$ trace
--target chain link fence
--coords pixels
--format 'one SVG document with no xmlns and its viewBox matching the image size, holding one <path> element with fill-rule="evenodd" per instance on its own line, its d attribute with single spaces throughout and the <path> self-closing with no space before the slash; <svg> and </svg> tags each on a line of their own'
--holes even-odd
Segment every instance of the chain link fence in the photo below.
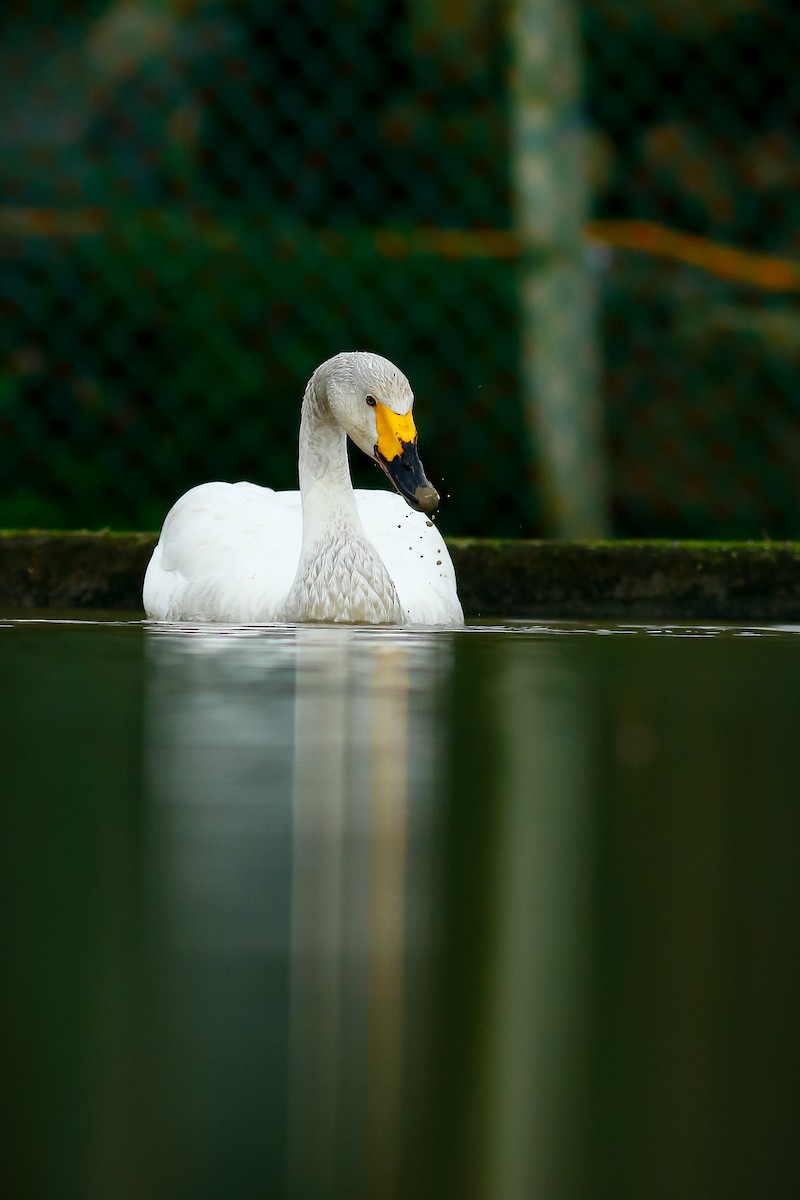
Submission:
<svg viewBox="0 0 800 1200">
<path fill-rule="evenodd" d="M 519 249 L 514 237 L 508 73 L 508 3 L 493 0 L 125 0 L 18 0 L 0 14 L 0 526 L 155 528 L 178 493 L 207 478 L 245 479 L 294 488 L 299 400 L 316 363 L 343 348 L 372 348 L 398 362 L 414 386 L 423 460 L 445 495 L 441 525 L 447 534 L 529 536 L 544 533 L 535 445 L 527 436 L 520 385 Z M 706 0 L 702 6 L 654 0 L 586 0 L 574 6 L 582 34 L 585 148 L 594 203 L 586 243 L 595 285 L 613 533 L 624 536 L 800 537 L 800 389 L 800 252 L 800 17 L 792 0 Z M 356 485 L 381 486 L 367 462 L 352 456 Z"/>
</svg>

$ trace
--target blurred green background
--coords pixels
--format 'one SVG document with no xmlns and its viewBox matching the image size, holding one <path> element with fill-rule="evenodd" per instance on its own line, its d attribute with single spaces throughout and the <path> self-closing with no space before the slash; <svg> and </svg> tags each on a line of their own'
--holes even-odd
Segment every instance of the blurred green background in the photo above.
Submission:
<svg viewBox="0 0 800 1200">
<path fill-rule="evenodd" d="M 203 480 L 248 478 L 278 487 L 295 487 L 298 413 L 303 386 L 316 364 L 341 349 L 371 348 L 397 361 L 415 386 L 423 460 L 446 497 L 441 524 L 446 534 L 536 535 L 544 532 L 537 439 L 528 435 L 520 368 L 519 272 L 537 269 L 514 251 L 510 3 L 491 0 L 88 0 L 10 0 L 0 19 L 0 526 L 155 528 L 178 493 Z M 619 536 L 798 537 L 800 313 L 795 265 L 800 211 L 800 16 L 793 0 L 584 0 L 572 6 L 579 33 L 580 128 L 590 201 L 584 259 L 594 290 L 611 532 Z M 712 261 L 716 242 L 785 261 L 784 275 L 760 257 L 748 276 Z M 670 229 L 703 238 L 694 261 L 663 249 Z M 356 482 L 380 486 L 368 464 L 357 463 Z M 657 223 L 650 239 L 631 220 Z"/>
</svg>

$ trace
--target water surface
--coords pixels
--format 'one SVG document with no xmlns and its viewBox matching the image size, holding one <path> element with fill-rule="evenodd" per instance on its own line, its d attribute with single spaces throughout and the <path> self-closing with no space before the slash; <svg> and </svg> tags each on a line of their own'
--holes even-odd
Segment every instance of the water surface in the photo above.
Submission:
<svg viewBox="0 0 800 1200">
<path fill-rule="evenodd" d="M 10 618 L 0 623 L 0 680 L 2 684 L 4 1023 L 6 1165 L 18 1196 L 173 1200 L 452 1197 L 480 1200 L 575 1197 L 777 1197 L 795 1194 L 798 1044 L 794 965 L 799 911 L 800 639 L 797 630 L 521 623 L 453 632 L 315 628 L 245 630 L 150 628 L 136 621 L 67 622 Z"/>
</svg>

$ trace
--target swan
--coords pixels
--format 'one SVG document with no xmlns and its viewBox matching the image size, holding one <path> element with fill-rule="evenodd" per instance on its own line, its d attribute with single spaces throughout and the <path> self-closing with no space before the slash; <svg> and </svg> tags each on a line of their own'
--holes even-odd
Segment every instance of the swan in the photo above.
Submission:
<svg viewBox="0 0 800 1200">
<path fill-rule="evenodd" d="M 201 484 L 186 492 L 168 512 L 144 579 L 143 602 L 148 618 L 164 622 L 223 622 L 233 624 L 320 622 L 388 624 L 462 625 L 464 620 L 452 563 L 444 541 L 429 516 L 438 507 L 439 495 L 427 479 L 417 451 L 417 433 L 412 416 L 413 394 L 407 378 L 390 361 L 371 352 L 350 352 L 335 355 L 317 367 L 307 385 L 302 402 L 299 441 L 299 491 L 280 492 L 246 482 Z M 353 490 L 347 457 L 346 434 L 366 454 L 378 462 L 398 492 Z"/>
</svg>

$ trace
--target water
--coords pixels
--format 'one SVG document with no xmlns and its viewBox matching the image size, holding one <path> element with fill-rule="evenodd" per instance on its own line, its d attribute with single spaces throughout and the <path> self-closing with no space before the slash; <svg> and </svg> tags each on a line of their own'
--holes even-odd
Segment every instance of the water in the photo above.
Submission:
<svg viewBox="0 0 800 1200">
<path fill-rule="evenodd" d="M 347 629 L 162 630 L 131 622 L 3 621 L 0 633 L 2 804 L 4 1169 L 16 1197 L 319 1200 L 642 1198 L 782 1197 L 796 1194 L 798 1069 L 797 924 L 800 913 L 800 635 L 798 631 L 521 624 L 453 633 Z"/>
</svg>

